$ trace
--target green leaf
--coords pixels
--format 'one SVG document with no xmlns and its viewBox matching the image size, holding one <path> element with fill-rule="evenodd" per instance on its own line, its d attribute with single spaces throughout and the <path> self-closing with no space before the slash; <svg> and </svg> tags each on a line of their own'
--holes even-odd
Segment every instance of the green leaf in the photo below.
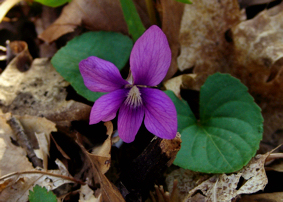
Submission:
<svg viewBox="0 0 283 202">
<path fill-rule="evenodd" d="M 259 147 L 259 143 L 262 138 L 263 126 L 263 120 L 260 109 L 254 102 L 253 98 L 247 91 L 247 87 L 242 84 L 239 80 L 227 74 L 216 73 L 208 78 L 205 83 L 201 88 L 200 93 L 200 122 L 187 122 L 187 127 L 181 131 L 181 135 L 182 143 L 181 148 L 174 162 L 174 164 L 184 168 L 196 171 L 208 173 L 228 173 L 236 171 L 240 169 L 247 164 L 254 155 Z"/>
<path fill-rule="evenodd" d="M 180 132 L 184 129 L 189 125 L 195 124 L 197 121 L 187 102 L 183 100 L 180 100 L 172 91 L 168 90 L 164 91 L 171 99 L 173 102 L 176 108 L 177 113 L 178 125 L 178 131 Z"/>
<path fill-rule="evenodd" d="M 34 0 L 34 1 L 42 4 L 46 6 L 53 7 L 57 7 L 62 5 L 66 3 L 72 1 L 70 0 Z"/>
<path fill-rule="evenodd" d="M 57 202 L 57 199 L 55 195 L 50 190 L 49 193 L 45 187 L 40 187 L 39 185 L 35 185 L 37 186 L 33 187 L 33 191 L 30 190 L 29 193 L 29 201 L 32 202 Z"/>
<path fill-rule="evenodd" d="M 192 4 L 192 2 L 188 0 L 177 0 L 175 1 L 188 4 Z"/>
<path fill-rule="evenodd" d="M 133 44 L 132 40 L 130 38 L 119 33 L 99 31 L 100 32 L 88 32 L 77 37 L 68 42 L 66 46 L 60 49 L 54 56 L 51 61 L 56 70 L 69 82 L 77 92 L 79 94 L 91 101 L 95 101 L 105 93 L 93 92 L 87 89 L 84 84 L 83 79 L 80 73 L 78 64 L 81 60 L 85 59 L 90 56 L 96 56 L 105 60 L 112 62 L 120 70 L 124 67 L 128 60 Z"/>
<path fill-rule="evenodd" d="M 127 24 L 128 28 L 128 30 L 134 41 L 135 41 L 144 33 L 145 29 L 141 20 L 134 4 L 132 0 L 120 0 L 121 5 L 125 20 Z"/>
</svg>

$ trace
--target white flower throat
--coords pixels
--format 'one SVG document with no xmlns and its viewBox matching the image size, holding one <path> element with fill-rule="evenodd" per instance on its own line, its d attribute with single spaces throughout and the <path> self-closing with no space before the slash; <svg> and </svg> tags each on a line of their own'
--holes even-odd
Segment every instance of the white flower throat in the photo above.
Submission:
<svg viewBox="0 0 283 202">
<path fill-rule="evenodd" d="M 127 105 L 135 108 L 141 105 L 142 105 L 142 101 L 141 94 L 138 88 L 134 85 L 133 85 L 128 93 L 127 97 L 125 101 L 126 106 Z"/>
</svg>

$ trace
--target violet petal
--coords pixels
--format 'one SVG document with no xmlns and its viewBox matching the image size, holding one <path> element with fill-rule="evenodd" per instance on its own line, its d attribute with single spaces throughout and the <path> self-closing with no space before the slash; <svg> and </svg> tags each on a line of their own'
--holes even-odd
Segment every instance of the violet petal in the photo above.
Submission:
<svg viewBox="0 0 283 202">
<path fill-rule="evenodd" d="M 117 90 L 112 92 L 108 94 L 102 96 L 97 100 L 95 102 L 91 110 L 90 116 L 90 120 L 89 124 L 95 124 L 101 121 L 105 121 L 103 122 L 109 121 L 115 118 L 118 110 L 126 98 L 129 89 L 119 89 Z"/>
<path fill-rule="evenodd" d="M 144 115 L 144 110 L 142 106 L 134 108 L 135 107 L 129 107 L 128 105 L 124 104 L 123 103 L 119 111 L 118 120 L 118 132 L 120 137 L 124 142 L 128 143 L 133 142 L 138 131 L 142 123 Z"/>
<path fill-rule="evenodd" d="M 112 63 L 94 56 L 91 56 L 86 59 L 82 60 L 79 64 L 79 68 L 84 81 L 85 86 L 90 90 L 96 92 L 110 92 L 121 88 L 125 85 L 129 83 L 123 79 L 117 67 Z"/>
<path fill-rule="evenodd" d="M 173 103 L 169 97 L 163 92 L 157 89 L 145 88 L 140 89 L 144 105 L 145 113 L 144 123 L 148 131 L 161 138 L 168 139 L 172 139 L 176 136 L 177 130 L 177 114 L 176 109 Z"/>
<path fill-rule="evenodd" d="M 133 76 L 134 80 L 134 84 L 139 85 L 157 86 L 165 77 L 169 67 L 171 63 L 171 51 L 167 39 L 165 35 L 159 27 L 152 25 L 136 42 L 132 50 L 130 57 L 130 66 Z"/>
</svg>

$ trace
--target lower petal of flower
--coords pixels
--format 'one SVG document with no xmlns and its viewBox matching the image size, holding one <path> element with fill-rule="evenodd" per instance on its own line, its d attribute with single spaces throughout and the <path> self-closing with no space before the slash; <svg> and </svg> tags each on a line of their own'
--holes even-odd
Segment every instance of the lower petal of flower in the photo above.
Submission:
<svg viewBox="0 0 283 202">
<path fill-rule="evenodd" d="M 177 113 L 174 105 L 170 98 L 163 92 L 157 89 L 145 88 L 141 88 L 141 94 L 143 101 L 145 112 L 145 117 L 144 122 L 147 129 L 152 133 L 157 136 L 161 138 L 167 139 L 171 139 L 175 138 L 177 131 Z"/>
<path fill-rule="evenodd" d="M 115 118 L 118 110 L 126 98 L 128 93 L 129 89 L 118 89 L 108 94 L 104 95 L 97 100 L 94 104 L 91 111 L 90 116 L 90 120 L 89 124 L 95 124 L 101 121 L 105 121 L 103 122 L 109 121 Z"/>
<path fill-rule="evenodd" d="M 133 141 L 134 141 L 136 135 L 142 123 L 144 115 L 144 110 L 142 106 L 138 107 L 130 107 L 123 103 L 119 111 L 118 120 L 118 132 L 120 137 L 124 142 L 129 143 Z"/>
</svg>

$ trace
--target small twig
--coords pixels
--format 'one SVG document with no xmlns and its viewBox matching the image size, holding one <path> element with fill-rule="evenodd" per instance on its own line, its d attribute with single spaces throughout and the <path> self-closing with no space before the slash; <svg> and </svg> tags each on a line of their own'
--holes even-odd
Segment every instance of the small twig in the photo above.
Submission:
<svg viewBox="0 0 283 202">
<path fill-rule="evenodd" d="M 75 178 L 67 176 L 51 173 L 43 171 L 38 171 L 34 170 L 36 171 L 30 171 L 16 172 L 5 175 L 0 178 L 0 182 L 2 180 L 6 180 L 4 179 L 9 178 L 13 176 L 28 174 L 38 174 L 47 175 L 60 178 L 67 180 L 69 180 L 82 185 L 86 185 L 87 184 L 83 182 L 83 181 L 75 179 Z"/>
<path fill-rule="evenodd" d="M 283 153 L 272 153 L 266 158 L 265 163 L 265 165 L 267 165 L 271 164 L 274 160 L 283 158 Z"/>
<path fill-rule="evenodd" d="M 13 131 L 16 135 L 17 141 L 21 147 L 23 147 L 27 153 L 28 158 L 30 159 L 34 166 L 34 167 L 38 167 L 37 166 L 42 168 L 43 167 L 43 163 L 42 162 L 36 155 L 34 151 L 31 143 L 28 137 L 25 132 L 23 127 L 18 119 L 13 116 L 11 116 L 11 118 L 6 122 L 9 124 Z"/>
</svg>

